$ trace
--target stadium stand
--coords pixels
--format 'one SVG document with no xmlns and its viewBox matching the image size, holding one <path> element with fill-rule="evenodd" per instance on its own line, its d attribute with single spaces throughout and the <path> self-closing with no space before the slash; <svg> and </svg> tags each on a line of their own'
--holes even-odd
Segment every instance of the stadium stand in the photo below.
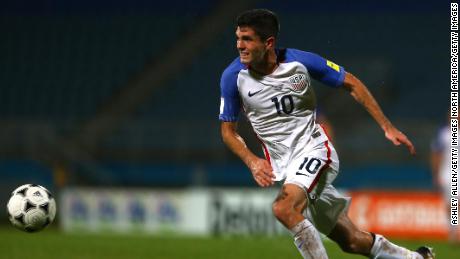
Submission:
<svg viewBox="0 0 460 259">
<path fill-rule="evenodd" d="M 196 31 L 200 21 L 215 10 L 214 1 L 199 1 L 175 10 L 176 1 L 154 5 L 144 0 L 126 7 L 122 0 L 95 4 L 90 1 L 64 4 L 51 1 L 46 5 L 23 6 L 19 3 L 2 3 L 0 30 L 3 34 L 0 46 L 4 53 L 0 62 L 1 95 L 0 100 L 0 153 L 6 158 L 24 162 L 40 160 L 41 154 L 51 146 L 60 146 L 59 139 L 80 134 L 81 123 L 94 117 L 114 95 L 118 94 L 129 81 L 140 73 L 145 66 L 161 59 L 172 43 L 179 41 L 188 33 Z M 277 9 L 284 23 L 281 32 L 281 46 L 288 42 L 290 47 L 309 49 L 336 61 L 360 76 L 377 96 L 389 116 L 415 140 L 420 156 L 410 159 L 398 151 L 388 152 L 388 145 L 367 115 L 352 104 L 352 100 L 344 93 L 336 94 L 318 85 L 316 89 L 325 112 L 337 129 L 336 144 L 344 165 L 340 182 L 341 187 L 359 188 L 373 179 L 358 181 L 365 172 L 374 172 L 384 178 L 402 177 L 401 182 L 408 183 L 410 174 L 415 188 L 429 187 L 430 180 L 426 172 L 429 147 L 427 142 L 445 111 L 446 92 L 434 90 L 441 85 L 447 85 L 447 51 L 438 51 L 447 45 L 447 28 L 440 14 L 441 5 L 418 5 L 421 11 L 409 8 L 414 2 L 395 4 L 391 11 L 369 4 L 348 13 L 338 12 L 347 6 L 337 1 L 338 7 L 327 17 L 321 14 L 332 10 L 320 3 L 316 3 L 301 13 L 295 9 L 268 0 L 262 6 Z M 76 184 L 104 184 L 103 179 L 113 186 L 127 182 L 131 185 L 185 186 L 197 184 L 216 185 L 252 185 L 247 172 L 221 142 L 218 129 L 219 81 L 221 71 L 236 55 L 233 29 L 228 20 L 228 26 L 215 35 L 206 47 L 194 49 L 196 56 L 190 64 L 178 71 L 123 120 L 104 134 L 87 162 L 84 158 L 71 168 L 76 177 L 83 176 Z M 94 165 L 102 170 L 103 177 L 93 176 Z M 205 175 L 204 180 L 196 180 L 197 167 Z M 28 168 L 31 173 L 41 171 L 41 166 Z M 312 32 L 308 35 L 297 28 L 308 28 Z M 366 166 L 362 165 L 362 154 L 366 154 Z M 3 172 L 13 172 L 10 166 L 5 166 Z M 243 123 L 242 127 L 250 134 L 250 129 Z M 400 172 L 411 172 L 403 177 Z M 249 145 L 258 145 L 253 139 Z M 360 139 L 365 135 L 366 143 Z"/>
</svg>

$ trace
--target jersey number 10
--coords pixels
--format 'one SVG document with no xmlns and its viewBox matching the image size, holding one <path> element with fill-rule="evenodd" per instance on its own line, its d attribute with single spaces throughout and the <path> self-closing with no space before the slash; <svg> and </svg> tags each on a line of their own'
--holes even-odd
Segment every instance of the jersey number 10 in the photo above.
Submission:
<svg viewBox="0 0 460 259">
<path fill-rule="evenodd" d="M 278 98 L 279 97 L 274 97 L 270 100 L 275 103 L 275 106 L 278 114 L 280 115 L 284 112 L 286 114 L 291 114 L 294 108 L 294 103 L 293 99 L 291 95 L 284 95 L 286 96 L 282 96 L 279 101 Z"/>
<path fill-rule="evenodd" d="M 298 170 L 299 170 L 297 173 L 296 171 L 296 175 L 305 175 L 306 177 L 306 174 L 303 174 L 299 172 L 304 169 L 309 173 L 312 174 L 316 174 L 322 163 L 320 162 L 322 161 L 316 158 L 311 158 L 305 157 L 304 160 L 300 166 Z"/>
</svg>

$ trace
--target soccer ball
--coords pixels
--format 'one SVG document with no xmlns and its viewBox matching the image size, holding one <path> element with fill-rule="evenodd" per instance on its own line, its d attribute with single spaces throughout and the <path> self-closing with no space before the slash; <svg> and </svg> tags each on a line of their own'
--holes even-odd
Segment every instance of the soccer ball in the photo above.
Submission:
<svg viewBox="0 0 460 259">
<path fill-rule="evenodd" d="M 41 230 L 51 223 L 54 220 L 56 212 L 56 203 L 50 192 L 45 188 L 39 185 L 33 184 L 25 184 L 15 189 L 12 193 L 7 205 L 7 211 L 9 219 L 14 226 L 19 229 L 28 232 L 35 232 Z"/>
</svg>

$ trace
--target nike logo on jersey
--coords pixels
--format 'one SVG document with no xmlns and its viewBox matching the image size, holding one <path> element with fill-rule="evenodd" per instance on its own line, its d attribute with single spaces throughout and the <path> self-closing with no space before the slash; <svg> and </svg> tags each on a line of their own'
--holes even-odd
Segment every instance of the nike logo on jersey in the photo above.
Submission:
<svg viewBox="0 0 460 259">
<path fill-rule="evenodd" d="M 296 175 L 302 175 L 308 177 L 310 176 L 308 175 L 303 173 L 297 172 L 296 171 Z"/>
<path fill-rule="evenodd" d="M 258 93 L 262 91 L 264 89 L 261 89 L 255 92 L 250 93 L 252 92 L 250 91 L 248 91 L 248 96 L 251 97 Z"/>
</svg>

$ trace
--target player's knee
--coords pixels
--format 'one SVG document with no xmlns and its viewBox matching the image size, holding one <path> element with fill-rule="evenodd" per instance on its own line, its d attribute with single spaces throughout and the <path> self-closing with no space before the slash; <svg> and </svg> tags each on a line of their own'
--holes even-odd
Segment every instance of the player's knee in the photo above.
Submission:
<svg viewBox="0 0 460 259">
<path fill-rule="evenodd" d="M 280 201 L 275 201 L 272 206 L 272 210 L 275 217 L 280 221 L 286 224 L 295 212 L 294 206 L 293 202 L 292 202 L 288 200 L 284 200 Z"/>
</svg>

